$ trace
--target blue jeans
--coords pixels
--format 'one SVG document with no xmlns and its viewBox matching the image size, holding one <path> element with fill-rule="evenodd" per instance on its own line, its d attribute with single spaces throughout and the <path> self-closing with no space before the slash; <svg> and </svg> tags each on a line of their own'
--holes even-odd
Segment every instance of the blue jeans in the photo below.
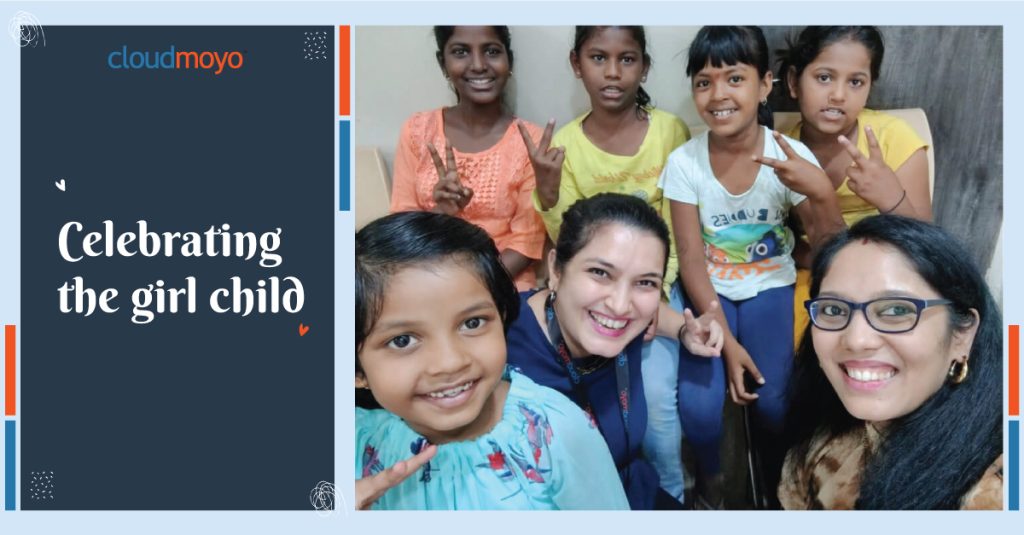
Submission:
<svg viewBox="0 0 1024 535">
<path fill-rule="evenodd" d="M 682 428 L 677 407 L 677 380 L 680 343 L 674 338 L 656 337 L 651 342 L 645 343 L 642 349 L 642 370 L 648 415 L 648 424 L 643 441 L 643 452 L 658 473 L 661 488 L 682 503 L 684 492 L 684 470 L 681 459 Z M 672 287 L 669 303 L 672 309 L 681 313 L 683 309 L 682 296 L 678 281 Z"/>
<path fill-rule="evenodd" d="M 778 438 L 781 433 L 786 410 L 785 392 L 793 362 L 793 304 L 794 287 L 790 285 L 763 291 L 753 298 L 737 301 L 733 301 L 719 295 L 719 300 L 729 328 L 740 344 L 747 350 L 766 382 L 757 391 L 759 398 L 751 406 L 752 425 L 762 444 L 770 447 Z M 721 473 L 719 446 L 723 430 L 722 415 L 727 383 L 723 360 L 691 355 L 684 347 L 680 351 L 678 396 L 680 420 L 697 458 L 699 473 L 706 478 Z M 763 452 L 762 458 L 766 473 L 771 474 L 781 462 L 777 451 Z"/>
</svg>

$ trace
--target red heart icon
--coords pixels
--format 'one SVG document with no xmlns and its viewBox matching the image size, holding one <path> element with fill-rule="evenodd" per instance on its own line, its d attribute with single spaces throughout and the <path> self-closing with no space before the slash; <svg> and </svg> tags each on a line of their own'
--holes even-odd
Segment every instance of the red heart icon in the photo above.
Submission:
<svg viewBox="0 0 1024 535">
<path fill-rule="evenodd" d="M 303 325 L 300 321 L 299 329 L 299 333 L 300 337 L 303 336 L 309 331 L 310 327 Z"/>
</svg>

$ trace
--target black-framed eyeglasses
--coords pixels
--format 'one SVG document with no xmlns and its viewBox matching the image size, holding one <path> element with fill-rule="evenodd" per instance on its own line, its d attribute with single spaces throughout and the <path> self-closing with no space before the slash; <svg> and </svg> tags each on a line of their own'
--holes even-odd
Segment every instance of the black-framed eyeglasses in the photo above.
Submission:
<svg viewBox="0 0 1024 535">
<path fill-rule="evenodd" d="M 885 297 L 859 303 L 833 297 L 819 297 L 804 302 L 814 327 L 827 331 L 841 331 L 849 325 L 854 311 L 862 310 L 869 325 L 877 331 L 889 334 L 903 333 L 914 329 L 918 323 L 922 312 L 929 307 L 952 304 L 949 299 L 920 299 L 908 297 Z"/>
</svg>

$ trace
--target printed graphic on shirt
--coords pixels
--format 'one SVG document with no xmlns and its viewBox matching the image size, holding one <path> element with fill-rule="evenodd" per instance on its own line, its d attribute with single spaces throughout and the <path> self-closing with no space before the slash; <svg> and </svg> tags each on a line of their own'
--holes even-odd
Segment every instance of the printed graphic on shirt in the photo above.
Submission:
<svg viewBox="0 0 1024 535">
<path fill-rule="evenodd" d="M 704 226 L 703 233 L 708 274 L 714 279 L 725 280 L 735 280 L 776 270 L 782 267 L 778 259 L 788 257 L 793 247 L 793 234 L 780 222 L 775 224 L 769 223 L 752 224 L 748 223 L 736 224 L 722 228 Z M 761 210 L 743 210 L 733 214 L 714 215 L 710 219 L 713 225 L 720 221 L 724 224 L 734 221 L 767 220 L 767 214 L 772 212 L 776 221 L 781 219 L 782 212 L 778 210 L 759 209 Z"/>
</svg>

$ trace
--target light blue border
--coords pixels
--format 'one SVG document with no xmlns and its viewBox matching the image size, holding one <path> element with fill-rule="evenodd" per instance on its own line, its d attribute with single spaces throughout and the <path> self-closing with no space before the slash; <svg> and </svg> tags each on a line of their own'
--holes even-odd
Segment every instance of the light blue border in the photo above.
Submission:
<svg viewBox="0 0 1024 535">
<path fill-rule="evenodd" d="M 0 514 L 0 530 L 4 535 L 22 533 L 77 533 L 81 532 L 169 534 L 190 533 L 253 533 L 352 534 L 414 532 L 521 534 L 524 530 L 567 533 L 590 533 L 769 532 L 775 526 L 788 533 L 862 534 L 865 529 L 882 531 L 989 532 L 1016 531 L 1021 525 L 1021 513 L 965 514 L 872 512 L 849 515 L 834 512 L 578 513 L 539 514 L 482 512 L 423 514 L 347 513 L 353 494 L 353 454 L 352 376 L 345 373 L 353 366 L 353 299 L 351 286 L 343 283 L 353 278 L 354 223 L 351 212 L 336 212 L 335 264 L 337 272 L 335 311 L 339 322 L 336 339 L 335 405 L 336 481 L 339 510 L 327 516 L 298 512 L 19 512 Z M 116 25 L 260 24 L 277 25 L 353 25 L 411 25 L 481 23 L 519 25 L 616 23 L 660 25 L 745 24 L 779 25 L 832 24 L 996 25 L 1004 26 L 1004 147 L 1021 147 L 1024 112 L 1017 96 L 1024 84 L 1024 6 L 1018 3 L 950 2 L 857 2 L 826 4 L 821 2 L 591 3 L 530 2 L 525 4 L 469 2 L 451 3 L 349 3 L 337 2 L 295 3 L 113 2 L 0 2 L 0 22 L 5 22 L 19 9 L 33 13 L 44 25 L 77 24 Z M 0 324 L 20 324 L 20 120 L 19 56 L 4 32 L 0 34 L 0 103 L 0 163 L 0 246 L 6 260 L 0 266 Z M 1009 208 L 1024 200 L 1024 176 L 1012 150 L 1005 150 L 1004 205 Z M 1004 279 L 1004 316 L 1007 323 L 1022 323 L 1019 310 L 1020 282 L 1009 276 Z M 1004 210 L 1006 230 L 1022 229 L 1021 210 Z M 1024 253 L 1009 245 L 1004 252 L 1005 266 L 1022 266 Z M 964 95 L 965 106 L 984 105 Z M 140 485 L 159 485 L 159 481 L 140 481 Z M 1019 483 L 1019 463 L 1013 470 Z M 354 72 L 356 50 L 351 51 Z M 967 61 L 971 58 L 949 58 L 953 61 Z"/>
</svg>

